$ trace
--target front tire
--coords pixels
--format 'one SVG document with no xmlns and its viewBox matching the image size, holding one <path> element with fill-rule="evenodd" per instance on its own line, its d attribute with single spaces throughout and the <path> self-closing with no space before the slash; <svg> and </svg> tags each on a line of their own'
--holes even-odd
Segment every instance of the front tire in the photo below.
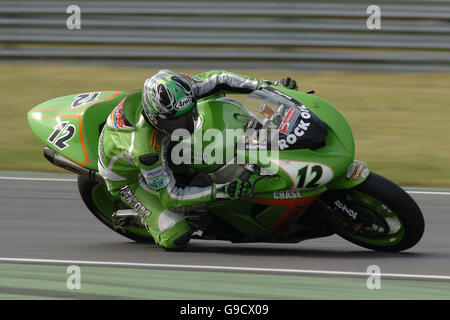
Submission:
<svg viewBox="0 0 450 320">
<path fill-rule="evenodd" d="M 349 224 L 344 228 L 339 228 L 336 233 L 347 240 L 362 247 L 374 250 L 388 252 L 395 252 L 407 250 L 417 244 L 423 236 L 425 224 L 422 213 L 415 201 L 400 187 L 387 179 L 375 173 L 370 173 L 367 179 L 359 185 L 349 190 L 329 191 L 322 196 L 322 200 L 327 204 Z"/>
</svg>

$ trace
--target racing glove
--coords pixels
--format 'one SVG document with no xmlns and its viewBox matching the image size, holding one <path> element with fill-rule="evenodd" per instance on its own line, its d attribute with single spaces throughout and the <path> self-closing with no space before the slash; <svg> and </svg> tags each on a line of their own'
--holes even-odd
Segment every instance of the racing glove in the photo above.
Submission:
<svg viewBox="0 0 450 320">
<path fill-rule="evenodd" d="M 247 170 L 240 178 L 235 178 L 230 182 L 218 188 L 215 185 L 213 189 L 218 189 L 213 192 L 213 200 L 220 199 L 226 199 L 237 200 L 243 197 L 248 196 L 251 192 L 252 181 L 257 177 L 252 172 Z"/>
<path fill-rule="evenodd" d="M 289 89 L 295 90 L 299 88 L 298 87 L 296 81 L 290 78 L 291 77 L 287 77 L 280 80 L 274 82 L 274 85 L 280 85 Z"/>
<path fill-rule="evenodd" d="M 239 178 L 236 178 L 226 185 L 224 186 L 224 190 L 225 194 L 227 194 L 229 198 L 233 200 L 237 200 L 244 196 L 248 195 L 248 194 L 250 190 L 250 181 Z"/>
</svg>

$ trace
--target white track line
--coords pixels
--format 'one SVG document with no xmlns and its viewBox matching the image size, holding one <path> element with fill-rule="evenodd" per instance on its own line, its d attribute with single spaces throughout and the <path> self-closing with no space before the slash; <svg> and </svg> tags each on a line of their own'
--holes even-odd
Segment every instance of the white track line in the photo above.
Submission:
<svg viewBox="0 0 450 320">
<path fill-rule="evenodd" d="M 200 265 L 186 265 L 164 264 L 137 263 L 127 262 L 116 262 L 94 261 L 72 260 L 38 259 L 20 258 L 0 258 L 0 262 L 23 263 L 53 264 L 76 265 L 106 266 L 113 267 L 133 267 L 148 268 L 171 269 L 179 269 L 197 271 L 238 271 L 247 272 L 270 273 L 300 274 L 319 275 L 350 276 L 367 277 L 375 274 L 372 273 L 339 271 L 308 270 L 296 269 L 261 268 L 251 267 L 212 266 Z M 380 273 L 379 277 L 402 278 L 424 280 L 450 280 L 450 276 L 434 275 L 399 274 L 388 273 Z"/>
<path fill-rule="evenodd" d="M 69 179 L 51 178 L 41 178 L 23 177 L 14 177 L 0 176 L 0 180 L 11 180 L 30 181 L 47 181 L 66 182 L 75 182 L 78 180 L 76 179 Z"/>
<path fill-rule="evenodd" d="M 21 177 L 16 177 L 0 176 L 0 180 L 13 180 L 34 181 L 45 181 L 66 182 L 75 182 L 78 180 L 76 179 L 71 179 L 49 178 L 43 178 Z M 450 195 L 450 192 L 440 191 L 431 191 L 409 190 L 405 190 L 407 193 L 411 194 L 415 194 L 436 195 Z"/>
<path fill-rule="evenodd" d="M 436 191 L 421 191 L 405 190 L 407 193 L 412 194 L 423 194 L 428 195 L 426 194 L 437 195 L 450 195 L 450 192 Z"/>
</svg>

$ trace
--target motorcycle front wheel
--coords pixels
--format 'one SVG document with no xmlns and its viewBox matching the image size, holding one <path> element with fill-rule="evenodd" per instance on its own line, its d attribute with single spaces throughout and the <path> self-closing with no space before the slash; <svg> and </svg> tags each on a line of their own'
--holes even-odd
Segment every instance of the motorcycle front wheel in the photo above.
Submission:
<svg viewBox="0 0 450 320">
<path fill-rule="evenodd" d="M 344 221 L 343 225 L 335 228 L 336 233 L 343 238 L 359 246 L 378 251 L 391 252 L 397 252 L 409 249 L 419 242 L 424 232 L 425 224 L 421 210 L 413 199 L 402 188 L 385 178 L 375 173 L 371 173 L 363 183 L 349 190 L 328 191 L 320 199 L 331 207 L 333 214 L 340 216 L 336 221 Z"/>
</svg>

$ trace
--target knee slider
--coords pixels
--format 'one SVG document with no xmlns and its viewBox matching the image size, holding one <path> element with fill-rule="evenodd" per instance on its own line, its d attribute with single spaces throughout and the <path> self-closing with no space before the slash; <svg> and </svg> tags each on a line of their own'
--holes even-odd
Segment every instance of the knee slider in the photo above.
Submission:
<svg viewBox="0 0 450 320">
<path fill-rule="evenodd" d="M 187 232 L 182 235 L 174 240 L 173 243 L 177 246 L 183 247 L 187 245 L 190 240 L 191 236 L 191 231 Z"/>
<path fill-rule="evenodd" d="M 173 240 L 172 239 L 164 242 L 165 243 L 160 243 L 160 246 L 164 248 L 165 250 L 170 251 L 175 251 L 182 250 L 186 247 L 190 240 L 191 236 L 191 232 L 189 231 L 182 234 L 182 235 L 178 237 Z"/>
<path fill-rule="evenodd" d="M 158 220 L 158 227 L 160 232 L 160 241 L 159 245 L 167 249 L 176 249 L 181 248 L 186 246 L 190 239 L 191 235 L 191 230 L 188 224 L 184 219 L 183 214 L 175 213 L 169 210 L 164 210 L 161 214 Z"/>
</svg>

